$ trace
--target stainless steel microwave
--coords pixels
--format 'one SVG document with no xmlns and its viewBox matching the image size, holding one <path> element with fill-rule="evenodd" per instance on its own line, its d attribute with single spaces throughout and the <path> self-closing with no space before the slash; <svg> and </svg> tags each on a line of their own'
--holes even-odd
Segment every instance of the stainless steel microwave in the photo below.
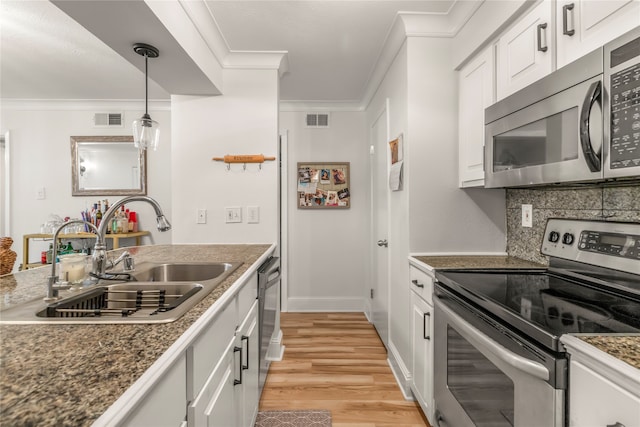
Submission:
<svg viewBox="0 0 640 427">
<path fill-rule="evenodd" d="M 640 26 L 635 29 L 525 88 L 485 109 L 485 187 L 491 188 L 622 180 L 640 180 Z"/>
</svg>

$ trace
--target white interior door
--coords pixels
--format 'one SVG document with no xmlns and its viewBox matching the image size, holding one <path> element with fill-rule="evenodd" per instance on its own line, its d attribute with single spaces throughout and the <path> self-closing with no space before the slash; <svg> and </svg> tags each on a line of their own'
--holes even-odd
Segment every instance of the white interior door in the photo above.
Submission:
<svg viewBox="0 0 640 427">
<path fill-rule="evenodd" d="M 371 302 L 373 323 L 384 344 L 388 346 L 389 283 L 388 227 L 388 175 L 389 153 L 388 144 L 389 140 L 388 129 L 388 100 L 387 104 L 372 125 L 370 134 L 372 139 L 371 143 L 374 148 L 372 158 L 372 240 L 371 244 L 373 248 L 372 263 L 372 297 Z"/>
<path fill-rule="evenodd" d="M 10 162 L 9 157 L 10 153 L 9 142 L 9 131 L 8 131 L 0 135 L 0 237 L 6 236 L 10 236 Z"/>
</svg>

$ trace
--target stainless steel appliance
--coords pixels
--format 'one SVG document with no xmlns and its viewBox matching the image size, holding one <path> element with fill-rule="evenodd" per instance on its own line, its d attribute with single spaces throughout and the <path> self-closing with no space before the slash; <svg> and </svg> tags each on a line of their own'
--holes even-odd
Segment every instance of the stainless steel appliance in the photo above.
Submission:
<svg viewBox="0 0 640 427">
<path fill-rule="evenodd" d="M 258 298 L 259 320 L 259 389 L 261 394 L 265 382 L 270 363 L 266 356 L 275 326 L 276 317 L 278 306 L 278 286 L 280 279 L 280 261 L 278 257 L 271 257 L 261 265 L 258 270 Z"/>
<path fill-rule="evenodd" d="M 640 179 L 640 26 L 628 33 L 489 107 L 485 111 L 485 187 L 512 187 L 575 182 Z"/>
<path fill-rule="evenodd" d="M 567 354 L 560 341 L 561 335 L 567 333 L 640 333 L 640 223 L 624 223 L 559 219 L 550 219 L 547 224 L 541 251 L 550 257 L 549 268 L 521 270 L 436 270 L 434 329 L 435 396 L 436 424 L 443 427 L 499 427 L 503 426 L 532 427 L 562 427 L 566 425 L 568 382 Z"/>
</svg>

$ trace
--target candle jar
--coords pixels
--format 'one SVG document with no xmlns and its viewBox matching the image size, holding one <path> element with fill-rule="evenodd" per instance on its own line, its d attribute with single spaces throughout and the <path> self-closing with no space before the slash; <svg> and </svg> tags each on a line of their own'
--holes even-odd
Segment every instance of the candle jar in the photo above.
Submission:
<svg viewBox="0 0 640 427">
<path fill-rule="evenodd" d="M 59 279 L 62 281 L 67 281 L 74 285 L 81 285 L 86 278 L 88 278 L 88 255 L 79 253 L 71 254 L 59 256 L 60 262 L 60 270 Z"/>
</svg>

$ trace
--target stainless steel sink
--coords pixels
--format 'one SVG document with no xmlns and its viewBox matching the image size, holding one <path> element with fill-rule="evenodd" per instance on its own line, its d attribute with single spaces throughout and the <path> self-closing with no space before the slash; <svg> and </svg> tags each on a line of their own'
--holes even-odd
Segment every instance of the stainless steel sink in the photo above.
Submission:
<svg viewBox="0 0 640 427">
<path fill-rule="evenodd" d="M 147 282 L 163 282 L 186 281 L 198 282 L 217 278 L 232 266 L 228 263 L 171 263 L 155 264 L 148 266 L 141 265 L 135 271 L 131 273 L 135 280 Z"/>
<path fill-rule="evenodd" d="M 100 324 L 143 323 L 165 323 L 175 321 L 204 298 L 243 263 L 182 263 L 142 264 L 132 275 L 136 281 L 116 283 L 99 283 L 81 291 L 66 291 L 63 298 L 55 302 L 47 304 L 40 298 L 2 311 L 0 315 L 0 324 Z"/>
</svg>

